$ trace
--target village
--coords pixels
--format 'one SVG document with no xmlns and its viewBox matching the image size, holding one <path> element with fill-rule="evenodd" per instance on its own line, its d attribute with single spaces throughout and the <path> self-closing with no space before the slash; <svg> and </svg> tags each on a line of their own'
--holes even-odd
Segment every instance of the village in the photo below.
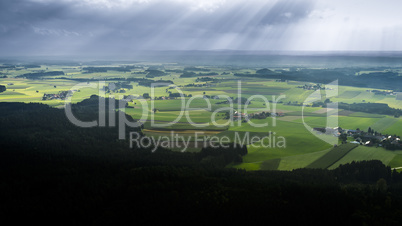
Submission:
<svg viewBox="0 0 402 226">
<path fill-rule="evenodd" d="M 338 137 L 344 143 L 351 139 L 350 143 L 362 145 L 366 146 L 370 146 L 383 147 L 390 150 L 398 150 L 402 149 L 402 144 L 400 136 L 394 135 L 382 134 L 377 132 L 373 130 L 369 127 L 367 132 L 359 129 L 354 130 L 350 129 L 343 129 L 340 127 L 331 128 L 327 127 L 328 128 L 313 128 L 313 130 L 320 134 L 332 135 Z"/>
<path fill-rule="evenodd" d="M 305 90 L 315 90 L 313 91 L 318 90 L 325 89 L 325 87 L 321 87 L 321 85 L 319 84 L 306 84 L 303 86 L 297 86 L 297 88 L 301 88 Z"/>
<path fill-rule="evenodd" d="M 283 112 L 273 113 L 268 112 L 252 113 L 251 114 L 241 113 L 237 111 L 235 111 L 231 118 L 228 113 L 226 116 L 226 120 L 230 118 L 234 121 L 238 121 L 240 120 L 243 122 L 247 122 L 251 119 L 265 119 L 269 117 L 281 117 L 285 116 Z"/>
<path fill-rule="evenodd" d="M 61 91 L 57 94 L 46 94 L 46 93 L 43 95 L 42 100 L 64 100 L 68 97 L 71 96 L 72 92 L 73 91 Z"/>
<path fill-rule="evenodd" d="M 366 92 L 374 93 L 376 95 L 382 95 L 387 96 L 385 95 L 390 95 L 392 96 L 398 94 L 391 90 L 381 91 L 383 90 L 366 90 Z"/>
</svg>

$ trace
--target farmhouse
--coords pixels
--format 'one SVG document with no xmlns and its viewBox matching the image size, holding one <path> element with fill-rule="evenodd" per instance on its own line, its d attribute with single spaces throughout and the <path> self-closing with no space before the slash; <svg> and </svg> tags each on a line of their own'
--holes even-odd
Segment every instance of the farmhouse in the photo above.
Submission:
<svg viewBox="0 0 402 226">
<path fill-rule="evenodd" d="M 42 98 L 42 100 L 64 100 L 68 97 L 71 96 L 72 92 L 70 91 L 61 91 L 57 94 L 44 94 Z"/>
<path fill-rule="evenodd" d="M 248 121 L 249 119 L 249 115 L 244 113 L 242 113 L 235 111 L 233 115 L 233 119 L 234 121 L 239 120 L 243 120 Z"/>
<path fill-rule="evenodd" d="M 373 144 L 373 142 L 369 141 L 367 141 L 367 143 L 366 141 L 364 145 L 367 146 L 372 146 Z"/>
<path fill-rule="evenodd" d="M 360 134 L 362 132 L 359 130 L 345 130 L 348 135 L 351 136 L 356 134 Z"/>
<path fill-rule="evenodd" d="M 339 128 L 340 127 L 331 128 L 327 127 L 326 130 L 326 134 L 331 135 L 338 136 L 340 135 Z"/>
<path fill-rule="evenodd" d="M 339 129 L 338 127 L 332 128 L 329 127 L 325 128 L 319 128 L 315 127 L 317 128 L 313 128 L 313 130 L 319 132 L 319 133 L 323 133 L 329 135 L 338 136 L 336 137 L 340 136 L 341 132 L 340 134 Z"/>
<path fill-rule="evenodd" d="M 273 117 L 283 117 L 284 115 L 284 113 L 282 112 L 278 112 L 280 113 L 272 113 L 270 114 L 272 118 Z"/>
</svg>

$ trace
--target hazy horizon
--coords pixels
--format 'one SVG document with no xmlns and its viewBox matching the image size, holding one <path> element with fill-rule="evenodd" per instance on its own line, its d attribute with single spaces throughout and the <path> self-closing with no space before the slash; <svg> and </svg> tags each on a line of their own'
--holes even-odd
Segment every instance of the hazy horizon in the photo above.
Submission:
<svg viewBox="0 0 402 226">
<path fill-rule="evenodd" d="M 402 51 L 279 51 L 250 51 L 228 50 L 215 50 L 211 51 L 203 50 L 185 50 L 180 51 L 144 51 L 136 54 L 126 55 L 122 54 L 116 55 L 106 55 L 100 56 L 78 55 L 40 56 L 0 56 L 0 64 L 46 64 L 53 65 L 76 64 L 106 65 L 119 64 L 148 63 L 194 65 L 209 65 L 243 67 L 269 67 L 273 68 L 288 67 L 319 67 L 324 68 L 347 67 L 383 67 L 402 68 Z"/>
</svg>

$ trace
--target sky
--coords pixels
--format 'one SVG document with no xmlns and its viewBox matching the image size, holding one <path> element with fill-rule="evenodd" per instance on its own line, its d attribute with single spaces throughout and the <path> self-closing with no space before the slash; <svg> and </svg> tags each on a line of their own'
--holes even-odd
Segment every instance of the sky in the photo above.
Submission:
<svg viewBox="0 0 402 226">
<path fill-rule="evenodd" d="M 402 7 L 402 1 L 397 0 L 192 0 L 0 0 L 0 56 L 43 55 L 103 55 L 126 54 L 154 50 L 214 50 L 289 51 L 402 51 L 402 17 L 399 12 Z"/>
</svg>

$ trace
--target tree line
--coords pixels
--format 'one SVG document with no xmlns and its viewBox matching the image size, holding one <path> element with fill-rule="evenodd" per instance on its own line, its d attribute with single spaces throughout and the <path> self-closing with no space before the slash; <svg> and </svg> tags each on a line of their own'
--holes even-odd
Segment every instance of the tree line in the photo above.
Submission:
<svg viewBox="0 0 402 226">
<path fill-rule="evenodd" d="M 85 67 L 81 69 L 87 72 L 85 73 L 100 73 L 110 71 L 127 72 L 131 72 L 132 66 L 123 66 L 119 67 Z"/>
<path fill-rule="evenodd" d="M 54 76 L 65 75 L 63 71 L 53 71 L 49 72 L 43 72 L 27 73 L 20 75 L 16 76 L 16 78 L 22 78 L 33 79 L 37 79 L 43 77 L 50 76 Z"/>
<path fill-rule="evenodd" d="M 256 73 L 235 73 L 234 76 L 241 77 L 254 77 L 268 79 L 274 79 L 289 80 L 302 81 L 326 84 L 338 80 L 340 85 L 344 85 L 360 87 L 368 87 L 386 89 L 391 89 L 395 91 L 402 91 L 402 76 L 395 72 L 376 72 L 364 74 L 356 76 L 356 73 L 361 69 L 355 68 L 344 68 L 322 69 L 309 69 L 303 68 L 299 70 L 294 70 L 286 71 L 282 70 L 274 71 L 265 68 L 256 71 Z"/>
<path fill-rule="evenodd" d="M 390 115 L 393 116 L 398 117 L 402 114 L 402 110 L 389 107 L 389 105 L 385 103 L 357 103 L 349 104 L 341 102 L 337 104 L 340 109 L 369 113 L 376 114 Z"/>
</svg>

